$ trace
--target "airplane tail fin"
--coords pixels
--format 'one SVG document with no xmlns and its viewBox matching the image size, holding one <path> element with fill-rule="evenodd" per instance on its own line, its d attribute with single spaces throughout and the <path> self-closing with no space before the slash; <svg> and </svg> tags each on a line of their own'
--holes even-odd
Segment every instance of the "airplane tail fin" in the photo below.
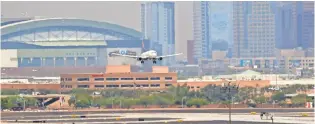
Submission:
<svg viewBox="0 0 315 124">
<path fill-rule="evenodd" d="M 142 47 L 143 51 L 145 51 L 144 40 L 142 40 Z"/>
</svg>

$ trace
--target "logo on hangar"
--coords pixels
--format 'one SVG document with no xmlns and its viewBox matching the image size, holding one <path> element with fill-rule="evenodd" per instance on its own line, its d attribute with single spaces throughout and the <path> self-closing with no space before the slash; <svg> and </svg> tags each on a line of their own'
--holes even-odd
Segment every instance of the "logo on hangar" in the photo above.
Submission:
<svg viewBox="0 0 315 124">
<path fill-rule="evenodd" d="M 119 50 L 119 53 L 123 55 L 126 55 L 127 54 L 127 50 Z"/>
<path fill-rule="evenodd" d="M 136 52 L 133 51 L 120 49 L 120 50 L 113 51 L 109 53 L 109 57 L 116 56 L 116 55 L 111 54 L 114 53 L 124 55 L 131 55 L 136 56 Z"/>
</svg>

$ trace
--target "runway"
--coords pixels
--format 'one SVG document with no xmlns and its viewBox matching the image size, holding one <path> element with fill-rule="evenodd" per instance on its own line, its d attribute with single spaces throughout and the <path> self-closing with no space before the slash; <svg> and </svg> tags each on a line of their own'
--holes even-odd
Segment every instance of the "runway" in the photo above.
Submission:
<svg viewBox="0 0 315 124">
<path fill-rule="evenodd" d="M 180 123 L 185 124 L 227 124 L 228 119 L 229 117 L 227 111 L 223 109 L 217 109 L 209 110 L 206 109 L 202 110 L 152 110 L 150 111 L 146 110 L 132 111 L 132 112 L 124 110 L 125 111 L 106 111 L 66 112 L 8 112 L 2 113 L 1 118 L 8 123 L 33 123 L 33 121 L 45 121 L 45 123 L 58 123 L 69 124 L 77 123 L 100 124 L 109 124 L 107 123 L 116 124 L 122 124 L 127 123 L 134 124 L 138 123 L 145 124 L 163 124 L 161 123 L 178 124 Z M 273 122 L 269 119 L 263 119 L 262 121 L 259 115 L 260 111 L 262 111 L 274 113 L 274 124 L 310 124 L 314 123 L 314 114 L 313 109 L 271 109 L 232 109 L 232 120 L 233 124 L 267 124 Z M 307 113 L 309 117 L 302 117 L 300 113 Z M 250 112 L 258 112 L 254 115 L 251 115 Z"/>
<path fill-rule="evenodd" d="M 128 109 L 130 110 L 122 109 L 109 109 L 91 110 L 87 110 L 67 111 L 49 111 L 29 112 L 14 112 L 14 115 L 31 115 L 40 113 L 40 115 L 44 115 L 54 113 L 58 115 L 82 114 L 91 113 L 89 114 L 108 113 L 229 113 L 229 110 L 226 108 L 210 108 L 212 109 L 206 108 L 167 108 L 163 109 Z M 256 108 L 236 108 L 238 109 L 233 108 L 232 110 L 231 108 L 231 113 L 243 113 L 258 112 L 271 112 L 276 113 L 280 112 L 284 113 L 289 112 L 314 112 L 314 109 L 296 108 L 271 108 L 266 109 Z M 10 116 L 13 112 L 2 112 L 2 115 L 6 116 Z"/>
</svg>

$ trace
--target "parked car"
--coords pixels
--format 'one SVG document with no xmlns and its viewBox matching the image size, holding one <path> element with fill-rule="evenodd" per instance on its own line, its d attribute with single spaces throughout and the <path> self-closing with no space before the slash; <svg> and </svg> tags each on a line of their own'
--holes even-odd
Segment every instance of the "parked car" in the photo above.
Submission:
<svg viewBox="0 0 315 124">
<path fill-rule="evenodd" d="M 22 111 L 24 109 L 21 107 L 14 107 L 10 109 L 13 111 Z"/>
<path fill-rule="evenodd" d="M 11 111 L 9 109 L 5 109 L 2 111 Z"/>
<path fill-rule="evenodd" d="M 47 95 L 47 93 L 41 92 L 37 95 Z"/>
</svg>

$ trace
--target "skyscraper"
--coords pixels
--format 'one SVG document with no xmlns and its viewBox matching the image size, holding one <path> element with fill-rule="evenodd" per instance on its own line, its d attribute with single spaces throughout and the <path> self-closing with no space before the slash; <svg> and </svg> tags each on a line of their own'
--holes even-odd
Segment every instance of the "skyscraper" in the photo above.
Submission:
<svg viewBox="0 0 315 124">
<path fill-rule="evenodd" d="M 274 2 L 272 3 L 273 7 L 274 12 L 275 10 L 276 16 L 276 47 L 282 49 L 288 49 L 292 48 L 301 47 L 305 48 L 314 47 L 314 2 L 312 1 L 292 1 L 288 2 Z"/>
<path fill-rule="evenodd" d="M 233 2 L 233 29 L 234 33 L 233 34 L 233 40 L 234 44 L 233 49 L 233 56 L 238 58 L 243 57 L 271 57 L 275 55 L 275 14 L 272 10 L 271 6 L 271 2 L 265 1 L 251 2 L 243 1 L 241 2 Z"/>
<path fill-rule="evenodd" d="M 297 23 L 298 25 L 297 17 L 297 13 L 296 15 L 297 9 L 296 2 L 284 2 L 280 1 L 282 2 L 273 2 L 272 4 L 272 8 L 275 13 L 276 27 L 276 48 L 283 49 L 290 49 L 295 48 L 298 46 L 297 41 L 297 33 L 298 35 L 297 28 Z"/>
<path fill-rule="evenodd" d="M 194 35 L 193 33 L 194 41 L 194 58 L 196 62 L 198 58 L 211 58 L 212 44 L 211 45 L 210 31 L 211 33 L 210 26 L 211 26 L 210 21 L 210 9 L 209 2 L 205 1 L 201 1 L 195 2 L 194 0 L 193 7 L 193 29 Z"/>
<path fill-rule="evenodd" d="M 194 2 L 193 9 L 193 15 L 194 43 L 194 57 L 195 59 L 202 58 L 212 58 L 212 50 L 214 50 L 213 45 L 214 42 L 226 42 L 230 44 L 233 43 L 232 30 L 232 20 L 232 2 L 204 1 L 196 1 L 198 2 Z"/>
<path fill-rule="evenodd" d="M 198 62 L 195 62 L 194 55 L 193 56 L 194 51 L 193 53 L 194 49 L 194 40 L 188 40 L 187 43 L 187 60 L 188 64 L 194 64 Z"/>
<path fill-rule="evenodd" d="M 299 26 L 298 35 L 298 42 L 300 47 L 307 48 L 314 48 L 314 1 L 299 1 L 298 4 L 298 19 L 299 23 L 298 28 Z"/>
<path fill-rule="evenodd" d="M 233 41 L 232 18 L 232 2 L 224 1 L 209 1 L 210 5 L 210 16 L 211 30 L 210 28 L 211 39 L 212 43 L 217 41 L 219 40 L 227 42 L 230 45 L 232 45 Z"/>
<path fill-rule="evenodd" d="M 141 28 L 143 35 L 144 39 L 150 39 L 151 43 L 151 49 L 153 49 L 157 51 L 159 55 L 175 54 L 175 30 L 174 9 L 174 2 L 146 2 L 142 4 L 141 5 Z M 171 57 L 162 61 L 164 65 L 169 64 L 171 64 L 175 62 L 175 57 Z"/>
</svg>

